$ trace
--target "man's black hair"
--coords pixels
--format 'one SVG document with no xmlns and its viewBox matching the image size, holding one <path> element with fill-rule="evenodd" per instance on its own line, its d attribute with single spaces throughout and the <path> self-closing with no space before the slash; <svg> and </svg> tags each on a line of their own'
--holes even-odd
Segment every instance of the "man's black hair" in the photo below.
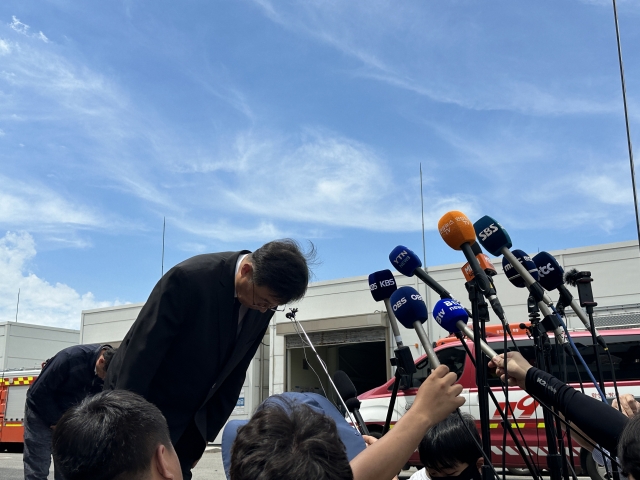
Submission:
<svg viewBox="0 0 640 480">
<path fill-rule="evenodd" d="M 314 264 L 316 255 L 316 248 L 311 242 L 309 252 L 303 253 L 298 242 L 292 239 L 283 239 L 269 242 L 250 254 L 250 260 L 254 268 L 253 279 L 256 285 L 268 287 L 282 304 L 301 299 L 304 295 L 311 275 L 310 266 Z"/>
<path fill-rule="evenodd" d="M 631 474 L 635 480 L 640 480 L 640 415 L 636 415 L 629 420 L 620 437 L 618 444 L 618 458 L 621 463 L 622 469 L 625 475 Z"/>
<path fill-rule="evenodd" d="M 105 345 L 102 351 L 102 355 L 104 359 L 104 368 L 105 372 L 108 371 L 109 366 L 117 350 L 118 349 L 115 349 L 109 345 Z"/>
<path fill-rule="evenodd" d="M 231 451 L 230 479 L 236 480 L 353 480 L 353 475 L 346 453 L 346 449 L 339 436 L 333 419 L 317 412 L 306 405 L 292 402 L 282 399 L 285 406 L 271 403 L 255 413 L 248 423 L 239 429 Z"/>
<path fill-rule="evenodd" d="M 466 413 L 461 414 L 464 422 L 455 411 L 427 432 L 425 436 L 420 443 L 418 448 L 420 460 L 426 468 L 434 470 L 443 470 L 457 467 L 461 462 L 474 466 L 482 454 L 478 446 L 480 442 L 480 437 L 476 427 L 474 418 Z"/>
<path fill-rule="evenodd" d="M 141 478 L 149 468 L 157 447 L 162 444 L 169 449 L 173 449 L 166 421 L 158 408 L 135 393 L 124 390 L 105 391 L 87 399 L 71 408 L 65 413 L 57 424 L 53 436 L 52 446 L 55 468 L 60 470 L 66 480 L 113 480 L 130 480 Z"/>
</svg>

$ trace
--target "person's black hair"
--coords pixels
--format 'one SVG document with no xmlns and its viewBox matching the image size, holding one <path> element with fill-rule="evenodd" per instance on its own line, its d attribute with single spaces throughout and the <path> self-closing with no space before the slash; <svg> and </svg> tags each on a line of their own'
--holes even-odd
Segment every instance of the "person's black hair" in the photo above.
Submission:
<svg viewBox="0 0 640 480">
<path fill-rule="evenodd" d="M 311 274 L 310 266 L 316 262 L 316 250 L 314 245 L 310 242 L 309 252 L 303 252 L 298 242 L 292 239 L 283 239 L 269 242 L 250 254 L 250 260 L 253 266 L 253 280 L 257 286 L 267 286 L 282 304 L 301 299 L 305 294 Z"/>
<path fill-rule="evenodd" d="M 306 405 L 292 402 L 282 399 L 284 405 L 270 403 L 255 413 L 248 423 L 239 429 L 231 450 L 230 480 L 353 480 L 353 475 L 347 456 L 345 447 L 339 437 L 335 423 L 331 418 L 315 411 Z"/>
<path fill-rule="evenodd" d="M 418 448 L 420 460 L 426 468 L 439 471 L 456 467 L 462 463 L 466 463 L 470 465 L 475 465 L 478 459 L 483 456 L 478 446 L 480 442 L 480 437 L 476 427 L 474 418 L 466 412 L 462 414 L 463 421 L 456 411 L 441 422 L 437 424 L 428 431 L 420 443 Z M 473 438 L 468 432 L 472 432 Z M 474 437 L 478 443 L 474 442 Z"/>
<path fill-rule="evenodd" d="M 104 359 L 104 363 L 103 367 L 106 373 L 107 370 L 108 371 L 109 366 L 117 350 L 117 348 L 115 349 L 108 345 L 105 345 L 102 351 L 102 356 Z"/>
<path fill-rule="evenodd" d="M 166 421 L 158 408 L 135 393 L 124 390 L 114 390 L 100 393 L 71 408 L 65 413 L 57 424 L 53 434 L 52 447 L 55 468 L 60 470 L 65 480 L 131 480 L 143 477 L 150 467 L 152 459 L 158 446 L 163 445 L 169 449 L 173 449 Z"/>
<path fill-rule="evenodd" d="M 636 415 L 630 419 L 622 432 L 618 444 L 618 458 L 621 463 L 622 469 L 625 475 L 631 474 L 635 480 L 640 480 L 640 415 Z"/>
</svg>

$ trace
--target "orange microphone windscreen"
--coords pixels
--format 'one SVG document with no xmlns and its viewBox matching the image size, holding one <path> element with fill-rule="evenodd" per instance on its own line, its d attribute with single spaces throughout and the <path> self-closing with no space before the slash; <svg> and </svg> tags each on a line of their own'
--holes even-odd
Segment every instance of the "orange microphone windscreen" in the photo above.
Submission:
<svg viewBox="0 0 640 480">
<path fill-rule="evenodd" d="M 489 257 L 483 253 L 481 253 L 475 256 L 480 265 L 481 269 L 485 271 L 489 270 L 495 272 L 495 268 Z M 472 280 L 474 278 L 474 274 L 472 269 L 468 261 L 461 269 L 462 272 L 467 282 Z"/>
<path fill-rule="evenodd" d="M 472 223 L 466 215 L 459 211 L 449 211 L 438 221 L 438 229 L 443 240 L 452 248 L 456 250 L 461 250 L 461 246 L 465 243 L 473 244 L 476 238 L 475 231 Z"/>
</svg>

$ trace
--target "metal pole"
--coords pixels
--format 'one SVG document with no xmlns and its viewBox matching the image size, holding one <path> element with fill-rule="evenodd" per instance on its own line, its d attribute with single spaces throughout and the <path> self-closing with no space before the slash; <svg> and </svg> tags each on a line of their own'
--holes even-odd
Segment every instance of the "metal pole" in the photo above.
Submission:
<svg viewBox="0 0 640 480">
<path fill-rule="evenodd" d="M 19 288 L 17 300 L 16 311 L 16 320 L 15 318 L 16 324 L 18 321 L 18 314 L 19 308 L 20 292 L 20 288 Z"/>
<path fill-rule="evenodd" d="M 164 259 L 165 241 L 165 237 L 166 221 L 166 217 L 163 217 L 163 226 L 162 245 L 162 270 L 161 277 L 163 276 L 164 272 Z"/>
<path fill-rule="evenodd" d="M 420 188 L 421 206 L 422 228 L 422 235 L 423 257 L 424 266 L 425 270 L 427 269 L 426 258 L 426 246 L 425 235 L 424 212 L 423 189 L 423 184 L 421 162 L 420 163 Z M 432 338 L 431 323 L 427 317 L 426 325 L 427 323 L 427 333 L 430 339 Z M 428 300 L 428 290 L 425 285 L 425 291 L 424 300 L 428 310 L 429 309 Z"/>
<path fill-rule="evenodd" d="M 623 102 L 628 149 L 631 173 L 632 186 L 634 199 L 634 205 L 638 239 L 640 249 L 640 218 L 638 208 L 637 192 L 635 178 L 635 171 L 632 146 L 629 123 L 626 93 L 626 88 L 623 64 L 617 10 L 616 0 L 612 0 L 615 25 L 620 74 L 622 91 Z"/>
</svg>

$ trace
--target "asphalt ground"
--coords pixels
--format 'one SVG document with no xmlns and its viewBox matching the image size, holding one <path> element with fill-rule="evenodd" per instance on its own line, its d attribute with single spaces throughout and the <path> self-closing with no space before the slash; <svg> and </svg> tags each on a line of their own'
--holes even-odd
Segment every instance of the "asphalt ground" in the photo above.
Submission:
<svg viewBox="0 0 640 480">
<path fill-rule="evenodd" d="M 193 480 L 226 480 L 224 473 L 221 454 L 219 447 L 208 447 L 207 450 L 193 472 Z M 24 480 L 22 458 L 22 454 L 18 453 L 12 453 L 0 452 L 0 480 Z M 400 476 L 400 480 L 407 480 L 416 469 L 412 469 L 407 471 L 403 471 Z M 525 476 L 519 476 L 507 475 L 506 480 L 523 480 L 531 477 Z M 53 471 L 53 467 L 47 480 L 54 480 Z M 590 480 L 589 477 L 577 477 L 581 480 Z"/>
<path fill-rule="evenodd" d="M 225 480 L 221 454 L 220 453 L 220 448 L 216 447 L 209 447 L 196 467 L 193 471 L 193 480 Z M 0 452 L 0 480 L 24 480 L 22 458 L 22 454 L 18 453 L 10 453 Z M 48 479 L 53 480 L 54 478 L 52 465 Z"/>
<path fill-rule="evenodd" d="M 193 480 L 226 480 L 224 473 L 220 449 L 216 447 L 209 447 L 196 467 L 193 471 Z M 0 452 L 0 480 L 24 480 L 22 458 L 22 454 L 16 453 L 8 453 Z M 408 479 L 415 469 L 409 471 L 403 472 L 400 479 Z M 48 480 L 54 480 L 53 467 L 52 466 Z"/>
</svg>

